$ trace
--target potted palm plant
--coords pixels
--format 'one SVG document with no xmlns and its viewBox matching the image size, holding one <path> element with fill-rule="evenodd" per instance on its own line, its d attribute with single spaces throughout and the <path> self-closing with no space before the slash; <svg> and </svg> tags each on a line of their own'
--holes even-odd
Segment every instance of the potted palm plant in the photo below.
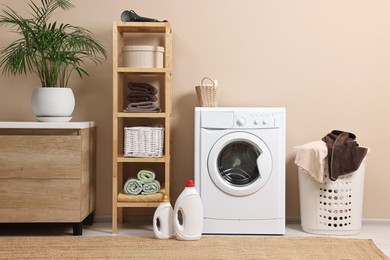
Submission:
<svg viewBox="0 0 390 260">
<path fill-rule="evenodd" d="M 92 33 L 82 27 L 49 20 L 56 9 L 69 10 L 75 6 L 68 0 L 41 0 L 39 5 L 30 0 L 28 4 L 31 10 L 29 18 L 22 17 L 19 13 L 10 7 L 5 5 L 0 16 L 0 25 L 7 26 L 21 37 L 0 50 L 0 65 L 3 69 L 3 74 L 14 75 L 31 73 L 37 75 L 41 83 L 41 87 L 35 88 L 32 97 L 32 109 L 39 121 L 69 121 L 74 108 L 75 102 L 73 92 L 68 86 L 70 77 L 75 71 L 81 78 L 88 74 L 81 66 L 88 60 L 97 64 L 107 57 L 105 48 L 97 41 L 93 39 Z"/>
</svg>

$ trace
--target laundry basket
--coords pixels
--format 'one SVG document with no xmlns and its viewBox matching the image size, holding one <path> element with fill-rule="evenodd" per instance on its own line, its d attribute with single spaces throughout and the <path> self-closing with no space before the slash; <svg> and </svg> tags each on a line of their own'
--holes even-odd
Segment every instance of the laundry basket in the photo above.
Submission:
<svg viewBox="0 0 390 260">
<path fill-rule="evenodd" d="M 351 235 L 360 233 L 362 221 L 363 197 L 366 156 L 360 166 L 355 172 L 340 176 L 336 181 L 330 180 L 328 172 L 327 162 L 325 162 L 324 173 L 324 183 L 319 183 L 311 177 L 302 169 L 298 166 L 301 222 L 303 231 L 309 233 L 325 235 Z"/>
</svg>

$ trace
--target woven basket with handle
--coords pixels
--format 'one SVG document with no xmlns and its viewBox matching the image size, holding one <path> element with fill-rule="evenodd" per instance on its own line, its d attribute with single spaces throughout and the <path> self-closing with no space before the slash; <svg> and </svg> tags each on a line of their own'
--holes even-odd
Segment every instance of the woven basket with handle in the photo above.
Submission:
<svg viewBox="0 0 390 260">
<path fill-rule="evenodd" d="M 204 77 L 202 80 L 200 85 L 196 86 L 195 87 L 198 99 L 201 107 L 217 107 L 218 105 L 218 88 L 215 83 L 214 81 L 207 77 Z M 206 81 L 210 81 L 212 83 L 206 83 Z"/>
</svg>

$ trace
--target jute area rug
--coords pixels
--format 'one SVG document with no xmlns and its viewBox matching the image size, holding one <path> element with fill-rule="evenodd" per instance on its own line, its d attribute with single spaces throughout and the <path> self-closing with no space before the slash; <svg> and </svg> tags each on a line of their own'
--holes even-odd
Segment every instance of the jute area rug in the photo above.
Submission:
<svg viewBox="0 0 390 260">
<path fill-rule="evenodd" d="M 362 239 L 353 239 L 318 237 L 287 237 L 227 236 L 203 236 L 199 241 L 158 240 L 154 238 L 141 238 L 118 236 L 84 237 L 0 237 L 0 259 L 21 259 L 25 258 L 34 259 L 284 259 L 365 259 L 388 259 L 375 245 L 372 240 Z"/>
</svg>

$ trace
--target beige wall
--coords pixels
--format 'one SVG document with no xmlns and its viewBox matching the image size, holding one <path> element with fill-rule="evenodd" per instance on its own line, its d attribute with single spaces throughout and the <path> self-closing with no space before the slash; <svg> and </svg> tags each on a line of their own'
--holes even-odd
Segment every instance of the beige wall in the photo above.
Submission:
<svg viewBox="0 0 390 260">
<path fill-rule="evenodd" d="M 193 177 L 193 112 L 197 102 L 194 86 L 204 75 L 218 79 L 220 86 L 220 106 L 283 106 L 287 108 L 287 173 L 287 217 L 299 216 L 299 200 L 296 168 L 293 163 L 294 155 L 293 146 L 320 139 L 330 131 L 336 129 L 354 132 L 360 145 L 372 148 L 367 163 L 364 199 L 364 218 L 390 219 L 389 193 L 390 181 L 390 166 L 388 157 L 390 124 L 388 118 L 390 107 L 390 9 L 390 1 L 334 0 L 324 1 L 302 0 L 262 0 L 228 1 L 224 0 L 172 1 L 119 0 L 113 1 L 73 0 L 76 8 L 60 16 L 66 21 L 89 28 L 107 48 L 108 52 L 112 53 L 112 21 L 119 21 L 121 12 L 126 9 L 134 9 L 139 15 L 169 20 L 173 29 L 173 43 L 174 47 L 173 64 L 172 167 L 172 193 L 174 200 L 182 190 L 185 180 Z M 98 123 L 97 184 L 97 215 L 105 216 L 111 215 L 111 182 L 112 56 L 101 67 L 87 66 L 91 77 L 80 80 L 75 77 L 71 84 L 77 99 L 74 120 L 94 120 Z M 32 89 L 40 83 L 33 77 L 0 77 L 0 120 L 35 120 L 29 106 Z M 0 45 L 4 46 L 14 37 L 1 26 Z M 2 3 L 21 9 L 26 7 L 26 1 L 3 0 Z"/>
</svg>

